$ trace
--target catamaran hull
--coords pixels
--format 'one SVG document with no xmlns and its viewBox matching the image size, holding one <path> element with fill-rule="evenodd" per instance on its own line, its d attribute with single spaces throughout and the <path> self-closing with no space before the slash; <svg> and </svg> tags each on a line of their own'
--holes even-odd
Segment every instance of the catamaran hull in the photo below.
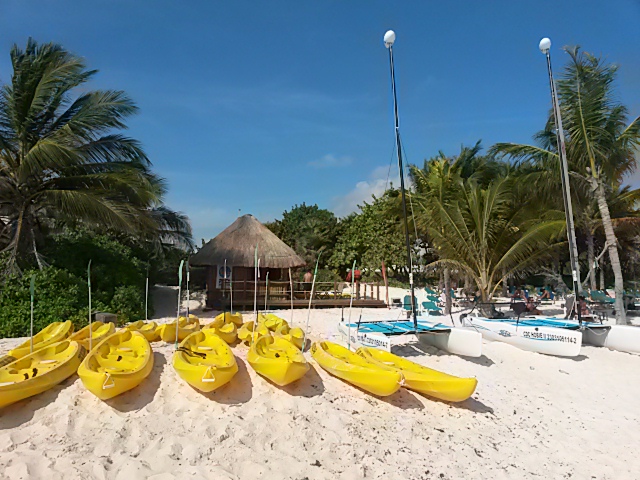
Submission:
<svg viewBox="0 0 640 480">
<path fill-rule="evenodd" d="M 482 335 L 478 332 L 472 329 L 456 327 L 447 333 L 425 334 L 417 335 L 419 342 L 424 345 L 433 346 L 439 349 L 459 356 L 478 357 L 482 356 Z"/>
<path fill-rule="evenodd" d="M 486 339 L 492 341 L 498 341 L 509 344 L 524 350 L 549 355 L 571 357 L 579 355 L 582 342 L 582 332 L 553 327 L 516 325 L 515 323 L 479 317 L 469 316 L 462 319 L 464 325 L 477 330 Z"/>
<path fill-rule="evenodd" d="M 608 330 L 594 329 L 587 327 L 583 332 L 583 342 L 590 345 L 609 348 L 609 349 L 629 353 L 640 353 L 640 327 L 625 325 L 614 325 Z"/>
<path fill-rule="evenodd" d="M 453 328 L 449 331 L 434 333 L 425 333 L 417 334 L 416 336 L 421 344 L 429 346 L 433 346 L 439 349 L 456 355 L 472 357 L 480 357 L 482 353 L 482 335 L 474 330 L 463 328 Z M 364 332 L 352 327 L 350 330 L 351 339 L 350 340 L 351 345 L 356 348 L 363 347 L 372 347 L 381 349 L 390 352 L 392 344 L 391 337 L 379 333 L 371 332 Z M 349 341 L 349 328 L 347 323 L 339 322 L 338 329 L 344 342 Z M 428 322 L 420 321 L 419 324 L 424 324 L 435 325 Z"/>
<path fill-rule="evenodd" d="M 366 332 L 361 332 L 354 328 L 349 329 L 348 324 L 341 322 L 338 325 L 338 330 L 341 335 L 343 342 L 348 343 L 355 349 L 362 347 L 370 347 L 379 348 L 388 352 L 391 352 L 391 338 L 378 333 Z"/>
</svg>

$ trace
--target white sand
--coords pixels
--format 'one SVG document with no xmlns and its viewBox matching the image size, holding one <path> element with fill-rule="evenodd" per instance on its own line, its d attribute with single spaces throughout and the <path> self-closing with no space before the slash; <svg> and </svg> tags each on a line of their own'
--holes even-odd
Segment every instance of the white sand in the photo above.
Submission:
<svg viewBox="0 0 640 480">
<path fill-rule="evenodd" d="M 213 394 L 202 395 L 179 379 L 169 363 L 174 346 L 155 343 L 155 370 L 141 386 L 106 403 L 89 394 L 75 375 L 50 391 L 0 410 L 0 478 L 16 479 L 27 478 L 169 479 L 176 478 L 247 479 L 326 479 L 375 478 L 394 479 L 549 478 L 606 479 L 637 478 L 640 471 L 640 356 L 584 346 L 578 359 L 555 358 L 522 351 L 503 343 L 484 343 L 483 358 L 468 360 L 434 350 L 423 351 L 417 343 L 409 343 L 396 350 L 418 362 L 457 375 L 476 376 L 480 383 L 472 399 L 457 405 L 437 401 L 403 390 L 386 399 L 378 399 L 326 374 L 315 362 L 307 376 L 288 388 L 278 388 L 256 375 L 246 362 L 246 347 L 235 346 L 240 371 L 230 384 Z M 311 339 L 334 337 L 341 310 L 314 310 L 311 315 Z M 173 309 L 175 296 L 167 295 L 156 306 L 167 322 Z M 0 355 L 21 340 L 0 340 Z M 306 322 L 306 311 L 295 311 L 294 325 Z M 364 314 L 378 316 L 390 314 L 385 310 L 367 310 Z M 289 321 L 290 311 L 280 312 Z"/>
</svg>

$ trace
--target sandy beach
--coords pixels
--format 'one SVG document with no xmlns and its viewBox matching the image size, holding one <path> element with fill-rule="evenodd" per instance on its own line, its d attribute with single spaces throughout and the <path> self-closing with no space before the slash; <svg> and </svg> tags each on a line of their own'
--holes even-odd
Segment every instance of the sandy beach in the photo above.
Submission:
<svg viewBox="0 0 640 480">
<path fill-rule="evenodd" d="M 409 337 L 408 343 L 394 347 L 394 351 L 424 365 L 456 375 L 478 377 L 478 388 L 472 398 L 460 404 L 449 404 L 403 390 L 385 399 L 376 398 L 326 374 L 307 354 L 313 368 L 300 382 L 280 389 L 257 375 L 246 362 L 247 347 L 240 345 L 234 347 L 240 370 L 230 384 L 208 396 L 200 393 L 178 378 L 171 365 L 173 345 L 153 343 L 155 365 L 152 374 L 140 387 L 104 403 L 85 390 L 77 376 L 40 395 L 5 408 L 0 414 L 0 479 L 46 478 L 148 479 L 209 478 L 216 479 L 350 479 L 571 478 L 604 479 L 635 478 L 640 470 L 640 411 L 638 407 L 640 356 L 584 346 L 578 358 L 557 358 L 522 351 L 505 344 L 484 342 L 482 358 L 466 359 L 423 347 Z M 312 310 L 310 320 L 311 339 L 337 339 L 336 325 L 341 315 L 340 309 Z M 170 321 L 175 295 L 167 289 L 156 290 L 157 321 Z M 398 315 L 398 310 L 363 310 L 364 317 Z M 0 339 L 0 354 L 19 343 L 21 339 Z M 293 313 L 293 325 L 304 325 L 308 312 L 299 310 Z M 283 309 L 279 314 L 290 321 L 292 312 Z M 215 312 L 201 314 L 205 324 Z M 191 307 L 198 313 L 199 302 L 191 301 Z"/>
</svg>

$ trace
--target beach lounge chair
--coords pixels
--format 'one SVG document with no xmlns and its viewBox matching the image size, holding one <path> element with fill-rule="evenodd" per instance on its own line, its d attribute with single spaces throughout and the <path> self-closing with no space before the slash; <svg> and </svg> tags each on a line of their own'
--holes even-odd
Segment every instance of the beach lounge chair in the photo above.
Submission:
<svg viewBox="0 0 640 480">
<path fill-rule="evenodd" d="M 403 309 L 408 312 L 412 311 L 411 306 L 411 296 L 409 295 L 405 295 L 403 301 Z M 418 306 L 417 299 L 418 298 L 414 297 L 414 307 L 417 311 L 418 310 Z"/>
<path fill-rule="evenodd" d="M 437 292 L 428 287 L 425 287 L 425 291 L 427 295 L 433 295 L 437 296 Z"/>
<path fill-rule="evenodd" d="M 603 291 L 595 290 L 591 290 L 590 292 L 590 296 L 591 300 L 597 303 L 610 304 L 611 304 L 615 303 L 615 299 L 607 296 Z"/>
<path fill-rule="evenodd" d="M 567 295 L 565 303 L 565 314 L 564 319 L 573 319 L 577 317 L 575 297 L 574 295 Z M 596 317 L 590 314 L 588 315 L 581 315 L 582 320 L 588 322 L 592 322 L 597 321 Z M 601 317 L 598 321 L 602 321 Z"/>
<path fill-rule="evenodd" d="M 435 302 L 427 301 L 423 302 L 422 303 L 422 310 L 429 313 L 431 315 L 442 315 L 442 311 L 437 305 Z"/>
</svg>

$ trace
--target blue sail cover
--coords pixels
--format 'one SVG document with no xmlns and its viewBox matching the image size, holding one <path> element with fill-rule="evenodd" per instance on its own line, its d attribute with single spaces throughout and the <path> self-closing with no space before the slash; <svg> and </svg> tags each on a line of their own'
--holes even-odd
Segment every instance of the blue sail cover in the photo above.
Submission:
<svg viewBox="0 0 640 480">
<path fill-rule="evenodd" d="M 576 330 L 580 329 L 580 323 L 574 320 L 570 320 L 553 318 L 525 318 L 519 320 L 515 318 L 491 319 L 482 317 L 483 321 L 490 321 L 508 323 L 513 325 L 517 325 L 531 327 L 548 327 L 561 328 L 571 330 Z M 597 323 L 594 324 L 590 323 L 583 323 L 584 328 L 601 328 L 608 329 L 609 326 Z"/>
<path fill-rule="evenodd" d="M 414 334 L 429 333 L 446 333 L 450 332 L 450 327 L 443 324 L 435 324 L 418 321 L 417 330 L 412 321 L 407 320 L 403 321 L 398 321 L 382 321 L 364 322 L 359 324 L 355 323 L 347 324 L 346 326 L 364 333 L 377 333 L 389 336 Z"/>
</svg>

